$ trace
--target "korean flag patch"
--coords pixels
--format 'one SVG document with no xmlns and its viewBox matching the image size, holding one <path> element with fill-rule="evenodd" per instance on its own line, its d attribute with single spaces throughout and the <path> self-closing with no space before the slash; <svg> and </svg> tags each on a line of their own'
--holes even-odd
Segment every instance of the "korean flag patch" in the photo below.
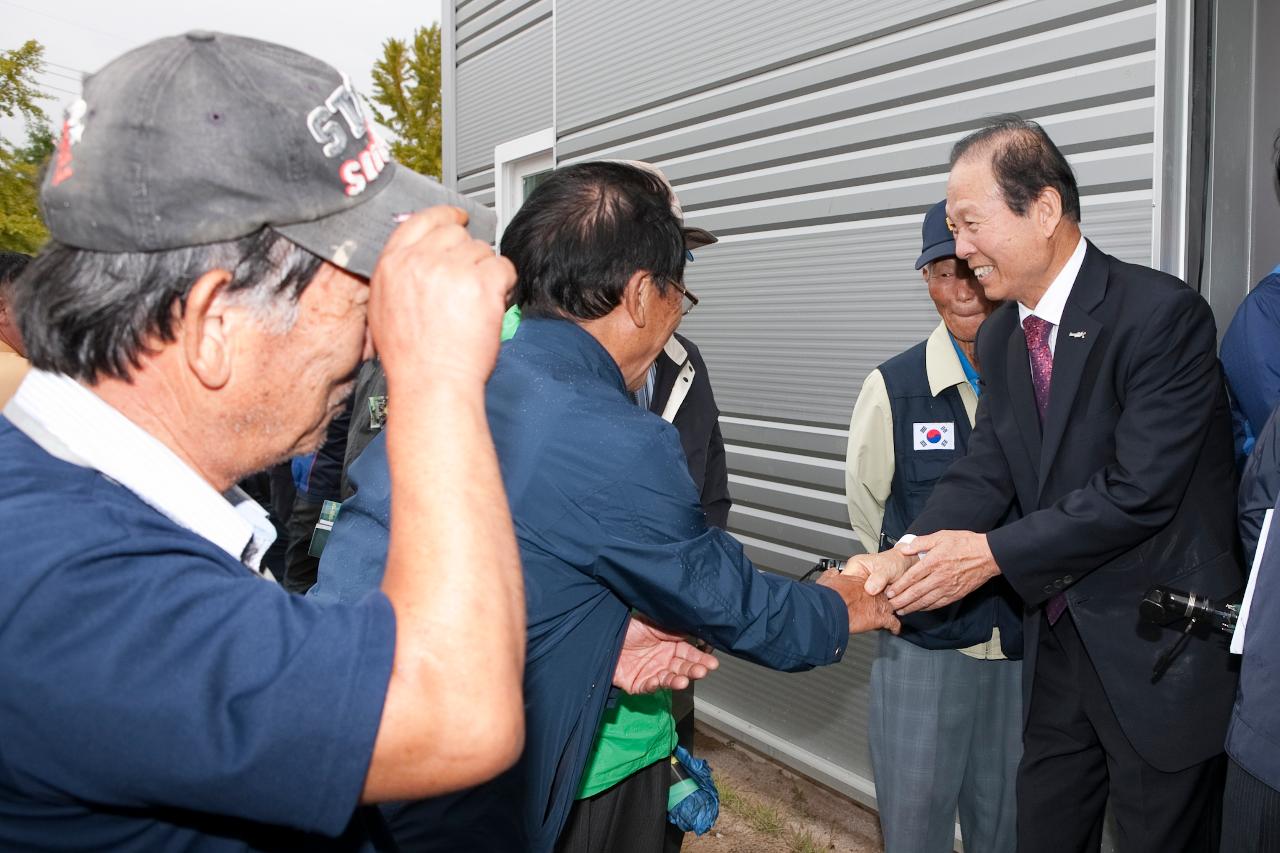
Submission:
<svg viewBox="0 0 1280 853">
<path fill-rule="evenodd" d="M 954 448 L 954 422 L 938 422 L 936 423 L 913 423 L 913 429 L 915 450 L 919 451 L 936 450 L 949 450 Z"/>
</svg>

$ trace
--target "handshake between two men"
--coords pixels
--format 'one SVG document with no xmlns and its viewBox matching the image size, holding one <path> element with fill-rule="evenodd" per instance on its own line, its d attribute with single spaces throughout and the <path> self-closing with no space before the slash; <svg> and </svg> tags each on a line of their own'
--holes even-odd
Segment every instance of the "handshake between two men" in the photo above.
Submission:
<svg viewBox="0 0 1280 853">
<path fill-rule="evenodd" d="M 877 554 L 852 555 L 841 570 L 829 569 L 816 581 L 839 592 L 850 609 L 850 634 L 884 628 L 898 635 L 900 626 L 897 616 L 944 607 L 963 598 L 1000 572 L 984 534 L 955 530 L 944 530 L 926 536 L 906 537 L 894 547 Z"/>
<path fill-rule="evenodd" d="M 665 688 L 682 689 L 718 668 L 719 660 L 690 643 L 680 634 L 663 630 L 642 616 L 633 615 L 628 622 L 621 651 L 611 683 L 629 693 L 646 693 Z M 875 570 L 870 561 L 881 556 L 893 557 L 892 551 L 883 555 L 859 555 L 851 558 L 843 572 L 828 568 L 815 583 L 828 587 L 840 594 L 848 610 L 849 634 L 864 633 L 884 628 L 897 635 L 901 624 L 894 613 L 894 604 L 884 590 L 887 580 L 880 583 L 875 592 L 871 591 L 875 580 L 888 577 L 889 568 Z M 949 598 L 938 605 L 949 603 Z"/>
</svg>

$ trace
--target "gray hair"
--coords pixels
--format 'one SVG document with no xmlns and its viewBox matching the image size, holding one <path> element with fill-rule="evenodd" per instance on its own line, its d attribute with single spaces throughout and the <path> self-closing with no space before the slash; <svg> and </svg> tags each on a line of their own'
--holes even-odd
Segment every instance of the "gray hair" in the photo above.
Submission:
<svg viewBox="0 0 1280 853">
<path fill-rule="evenodd" d="M 324 261 L 275 232 L 265 228 L 239 240 L 153 252 L 102 252 L 82 250 L 51 241 L 18 279 L 16 289 L 19 323 L 32 366 L 92 383 L 107 377 L 125 379 L 138 368 L 149 344 L 173 342 L 176 321 L 196 280 L 207 271 L 224 268 L 233 274 L 226 291 L 251 310 L 262 327 L 275 334 L 290 330 L 297 318 L 297 301 Z"/>
</svg>

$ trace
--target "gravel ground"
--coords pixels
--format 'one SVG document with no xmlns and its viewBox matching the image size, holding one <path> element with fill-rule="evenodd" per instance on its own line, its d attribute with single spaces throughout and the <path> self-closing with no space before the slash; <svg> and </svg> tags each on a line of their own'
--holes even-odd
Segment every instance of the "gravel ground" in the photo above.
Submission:
<svg viewBox="0 0 1280 853">
<path fill-rule="evenodd" d="M 697 729 L 694 754 L 710 763 L 721 791 L 721 811 L 717 824 L 704 836 L 687 835 L 682 850 L 689 853 L 877 853 L 883 850 L 876 814 L 842 795 L 782 768 L 776 763 L 700 725 Z"/>
</svg>

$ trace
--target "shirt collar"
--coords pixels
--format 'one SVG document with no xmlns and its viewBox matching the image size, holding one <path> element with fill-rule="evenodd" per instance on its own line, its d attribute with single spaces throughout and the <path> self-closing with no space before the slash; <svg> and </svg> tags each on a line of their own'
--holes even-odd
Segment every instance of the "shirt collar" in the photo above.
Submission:
<svg viewBox="0 0 1280 853">
<path fill-rule="evenodd" d="M 256 571 L 275 534 L 264 509 L 236 487 L 225 496 L 219 493 L 166 446 L 83 385 L 68 376 L 31 369 L 3 413 L 22 431 L 49 453 L 70 463 L 98 471 L 127 489 L 181 527 L 199 535 Z"/>
<path fill-rule="evenodd" d="M 940 322 L 928 339 L 926 345 L 926 371 L 932 396 L 936 396 L 948 388 L 967 384 L 968 380 L 963 367 L 957 355 L 950 335 L 944 322 Z"/>
<path fill-rule="evenodd" d="M 1060 325 L 1065 306 L 1084 261 L 1087 245 L 1082 235 L 1067 262 L 1038 302 L 1035 309 L 1030 309 L 1018 302 L 1019 322 L 1023 322 L 1029 316 L 1034 315 L 1050 323 L 1055 327 Z"/>
</svg>

